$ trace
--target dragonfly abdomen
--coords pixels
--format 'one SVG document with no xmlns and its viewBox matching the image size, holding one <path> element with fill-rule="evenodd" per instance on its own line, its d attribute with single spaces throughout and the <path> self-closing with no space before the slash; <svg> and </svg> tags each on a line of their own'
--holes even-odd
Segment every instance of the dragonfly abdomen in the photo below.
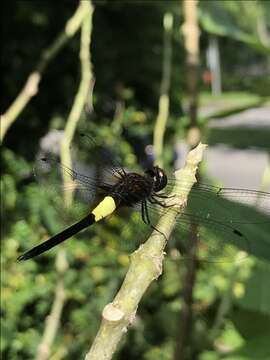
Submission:
<svg viewBox="0 0 270 360">
<path fill-rule="evenodd" d="M 91 225 L 95 222 L 95 218 L 93 214 L 92 213 L 73 225 L 52 237 L 46 241 L 38 245 L 20 256 L 18 258 L 19 261 L 24 261 L 39 255 L 49 250 L 64 241 L 71 237 L 83 229 Z"/>
<path fill-rule="evenodd" d="M 91 213 L 81 220 L 68 228 L 57 234 L 48 240 L 40 244 L 18 257 L 19 262 L 20 261 L 29 259 L 39 255 L 47 251 L 76 234 L 85 228 L 99 221 L 114 212 L 116 208 L 116 203 L 114 199 L 110 196 L 106 196 L 94 209 Z"/>
</svg>

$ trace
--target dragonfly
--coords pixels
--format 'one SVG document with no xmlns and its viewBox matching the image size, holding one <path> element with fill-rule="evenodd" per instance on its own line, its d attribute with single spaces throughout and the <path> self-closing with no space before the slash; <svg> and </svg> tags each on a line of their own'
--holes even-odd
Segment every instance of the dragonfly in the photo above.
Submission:
<svg viewBox="0 0 270 360">
<path fill-rule="evenodd" d="M 38 256 L 75 235 L 84 229 L 102 221 L 121 209 L 128 208 L 135 210 L 140 216 L 142 224 L 152 230 L 160 231 L 156 226 L 158 217 L 163 213 L 170 210 L 166 200 L 176 195 L 171 193 L 176 180 L 163 169 L 157 166 L 151 166 L 140 173 L 136 171 L 128 171 L 117 162 L 111 153 L 98 145 L 94 138 L 85 134 L 79 134 L 88 145 L 88 151 L 96 162 L 101 157 L 99 165 L 105 174 L 100 177 L 82 173 L 73 168 L 63 165 L 56 154 L 50 152 L 39 158 L 34 171 L 38 179 L 56 172 L 59 178 L 58 182 L 62 183 L 61 174 L 67 177 L 74 188 L 90 195 L 86 200 L 88 209 L 81 219 L 40 244 L 22 254 L 18 257 L 18 261 L 24 261 Z M 270 244 L 268 240 L 270 229 L 270 193 L 266 192 L 247 189 L 225 188 L 202 183 L 196 183 L 191 190 L 186 207 L 177 219 L 175 233 L 182 242 L 180 246 L 183 253 L 187 252 L 190 231 L 196 229 L 196 234 L 201 252 L 201 258 L 212 261 L 218 258 L 229 259 L 235 246 L 243 250 L 245 255 L 252 252 L 255 256 L 257 247 L 253 250 L 254 238 L 262 244 L 260 248 L 262 253 L 256 255 L 265 255 L 270 258 Z M 45 182 L 45 190 L 49 189 L 50 185 Z M 177 187 L 181 190 L 187 185 L 181 185 Z M 259 240 L 256 231 L 260 229 Z M 235 200 L 242 202 L 237 204 Z"/>
</svg>

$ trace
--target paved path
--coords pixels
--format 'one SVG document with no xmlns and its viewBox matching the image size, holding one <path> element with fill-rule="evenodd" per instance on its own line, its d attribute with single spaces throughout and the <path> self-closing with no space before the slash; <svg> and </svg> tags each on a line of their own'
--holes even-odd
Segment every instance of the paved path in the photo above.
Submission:
<svg viewBox="0 0 270 360">
<path fill-rule="evenodd" d="M 233 187 L 255 189 L 255 190 L 260 188 L 264 172 L 269 162 L 269 159 L 267 153 L 263 151 L 251 150 L 242 150 L 232 149 L 229 147 L 220 145 L 218 146 L 209 147 L 206 152 L 205 159 L 207 163 L 207 169 L 210 176 L 222 182 L 227 187 Z M 270 192 L 270 185 L 269 190 Z"/>
<path fill-rule="evenodd" d="M 218 145 L 216 146 L 209 147 L 206 153 L 206 158 L 209 174 L 214 177 L 221 180 L 225 186 L 234 187 L 242 187 L 244 188 L 259 189 L 264 171 L 270 160 L 266 151 L 251 149 L 245 149 L 241 150 L 232 148 L 224 145 Z M 253 108 L 234 115 L 231 115 L 222 119 L 212 120 L 208 123 L 210 128 L 224 128 L 237 126 L 237 127 L 241 126 L 251 128 L 266 128 L 269 132 L 270 128 L 270 106 L 263 106 L 265 107 Z M 270 148 L 270 138 L 269 140 L 269 150 Z"/>
<path fill-rule="evenodd" d="M 242 126 L 248 128 L 266 128 L 270 131 L 270 106 L 265 106 L 263 107 L 253 108 L 241 112 L 237 114 L 231 115 L 224 118 L 215 120 L 215 119 L 209 121 L 208 126 L 211 128 L 222 128 L 238 126 Z M 270 145 L 270 140 L 269 143 Z"/>
<path fill-rule="evenodd" d="M 235 149 L 225 145 L 220 144 L 215 146 L 208 147 L 205 154 L 206 165 L 209 176 L 220 182 L 227 187 L 234 187 L 254 189 L 256 190 L 260 188 L 263 174 L 270 161 L 267 151 L 251 149 Z M 265 107 L 253 108 L 231 116 L 221 119 L 214 120 L 209 121 L 209 127 L 223 128 L 235 126 L 267 128 L 268 132 L 270 129 L 270 105 Z M 182 166 L 182 162 L 185 158 L 185 154 L 186 148 L 184 144 L 179 143 L 177 147 L 177 152 L 180 156 L 177 165 L 178 168 Z M 270 148 L 270 139 L 269 141 L 269 150 Z M 268 189 L 270 193 L 270 184 Z"/>
</svg>

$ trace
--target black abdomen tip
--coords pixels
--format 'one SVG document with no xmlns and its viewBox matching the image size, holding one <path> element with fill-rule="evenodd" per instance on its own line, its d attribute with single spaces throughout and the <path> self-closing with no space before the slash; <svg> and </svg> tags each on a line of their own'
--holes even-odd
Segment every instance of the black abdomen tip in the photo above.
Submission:
<svg viewBox="0 0 270 360">
<path fill-rule="evenodd" d="M 17 259 L 17 261 L 24 261 L 29 259 L 31 257 L 27 256 L 27 254 L 24 254 L 20 255 Z"/>
</svg>

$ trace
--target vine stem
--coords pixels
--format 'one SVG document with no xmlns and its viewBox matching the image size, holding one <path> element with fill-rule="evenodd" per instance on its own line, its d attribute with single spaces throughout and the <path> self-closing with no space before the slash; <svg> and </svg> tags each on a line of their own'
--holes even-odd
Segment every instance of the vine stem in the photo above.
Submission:
<svg viewBox="0 0 270 360">
<path fill-rule="evenodd" d="M 78 91 L 75 97 L 75 99 L 68 117 L 64 132 L 64 136 L 61 145 L 60 155 L 61 159 L 61 163 L 70 168 L 72 168 L 72 162 L 70 150 L 70 146 L 72 142 L 77 125 L 83 112 L 84 106 L 88 103 L 92 105 L 92 93 L 89 91 L 93 89 L 91 85 L 93 81 L 92 67 L 91 63 L 90 48 L 92 28 L 92 24 L 93 8 L 90 2 L 82 0 L 83 6 L 88 8 L 87 9 L 88 16 L 85 17 L 82 24 L 81 35 L 80 60 L 81 64 L 81 79 Z M 67 207 L 71 206 L 72 202 L 72 192 L 67 190 L 64 194 L 64 200 Z M 64 189 L 68 187 L 69 177 L 65 172 L 62 173 Z M 90 94 L 90 100 L 87 99 Z"/>
<path fill-rule="evenodd" d="M 66 44 L 71 37 L 80 29 L 85 17 L 89 16 L 89 8 L 91 5 L 88 0 L 81 0 L 73 16 L 67 21 L 65 28 L 57 37 L 51 45 L 46 49 L 42 53 L 39 60 L 36 65 L 34 70 L 29 75 L 22 89 L 16 98 L 4 114 L 1 115 L 1 127 L 0 140 L 2 142 L 8 130 L 29 102 L 33 96 L 35 96 L 38 92 L 39 85 L 45 70 L 49 64 Z"/>
<path fill-rule="evenodd" d="M 89 101 L 88 97 L 91 89 L 92 75 L 92 69 L 90 51 L 90 47 L 92 27 L 93 8 L 91 2 L 87 0 L 82 0 L 80 5 L 88 15 L 83 17 L 82 22 L 80 22 L 78 17 L 75 23 L 72 22 L 73 28 L 68 30 L 73 32 L 77 25 L 81 24 L 80 58 L 81 64 L 81 81 L 65 126 L 64 137 L 61 146 L 61 163 L 72 167 L 71 160 L 70 147 L 77 125 L 86 103 L 90 102 L 92 106 L 92 93 Z M 51 310 L 46 322 L 42 339 L 37 352 L 36 360 L 47 360 L 50 356 L 52 345 L 54 341 L 60 321 L 66 297 L 65 295 L 64 278 L 68 265 L 65 250 L 61 249 L 57 254 L 56 263 L 56 269 L 59 275 L 55 289 L 55 294 Z M 65 205 L 67 207 L 71 207 L 73 198 L 67 191 L 63 193 Z M 67 180 L 63 173 L 63 188 L 66 189 L 66 184 Z"/>
</svg>

